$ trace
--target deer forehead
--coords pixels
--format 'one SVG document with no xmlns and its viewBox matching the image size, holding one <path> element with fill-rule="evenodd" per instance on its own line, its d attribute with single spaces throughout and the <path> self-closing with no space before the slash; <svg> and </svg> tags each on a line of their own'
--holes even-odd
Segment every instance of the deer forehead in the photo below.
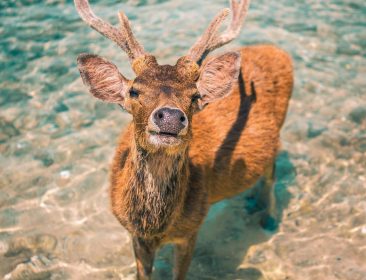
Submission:
<svg viewBox="0 0 366 280">
<path fill-rule="evenodd" d="M 164 93 L 168 95 L 179 92 L 186 92 L 188 93 L 196 90 L 196 84 L 194 76 L 193 78 L 193 73 L 182 67 L 177 66 L 163 65 L 158 65 L 151 69 L 147 69 L 140 74 L 140 75 L 136 77 L 133 83 L 133 86 L 141 90 L 151 90 L 158 91 Z"/>
</svg>

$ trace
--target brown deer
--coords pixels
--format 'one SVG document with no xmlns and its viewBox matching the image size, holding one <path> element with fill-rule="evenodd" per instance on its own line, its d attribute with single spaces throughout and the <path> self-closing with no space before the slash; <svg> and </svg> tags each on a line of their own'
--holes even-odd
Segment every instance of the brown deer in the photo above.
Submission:
<svg viewBox="0 0 366 280">
<path fill-rule="evenodd" d="M 155 251 L 164 244 L 173 243 L 175 247 L 174 279 L 184 279 L 192 257 L 197 233 L 212 203 L 234 196 L 248 189 L 262 176 L 265 182 L 261 197 L 262 201 L 269 201 L 268 214 L 275 218 L 276 207 L 272 187 L 274 162 L 279 145 L 279 131 L 284 121 L 293 85 L 293 73 L 291 59 L 284 51 L 269 45 L 250 46 L 216 56 L 206 57 L 210 52 L 228 43 L 238 36 L 249 6 L 249 0 L 231 0 L 232 19 L 226 30 L 220 34 L 219 29 L 230 10 L 226 8 L 216 16 L 207 29 L 185 56 L 181 57 L 174 66 L 158 64 L 154 56 L 147 53 L 134 37 L 127 17 L 120 11 L 119 16 L 121 25 L 119 30 L 94 15 L 87 0 L 75 0 L 75 5 L 82 19 L 95 30 L 116 43 L 127 53 L 136 77 L 130 81 L 120 73 L 115 65 L 96 55 L 82 54 L 78 57 L 78 65 L 83 81 L 93 96 L 107 102 L 117 103 L 133 116 L 133 120 L 121 136 L 114 159 L 111 174 L 111 198 L 113 212 L 117 219 L 131 234 L 137 266 L 137 279 L 151 279 Z"/>
</svg>

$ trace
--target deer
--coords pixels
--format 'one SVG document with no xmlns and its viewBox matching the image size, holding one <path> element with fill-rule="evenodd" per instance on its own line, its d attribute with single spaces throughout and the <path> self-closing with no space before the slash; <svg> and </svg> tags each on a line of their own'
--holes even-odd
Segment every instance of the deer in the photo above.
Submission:
<svg viewBox="0 0 366 280">
<path fill-rule="evenodd" d="M 93 54 L 80 54 L 77 59 L 80 75 L 91 95 L 103 101 L 116 104 L 132 115 L 132 119 L 119 138 L 111 168 L 110 185 L 110 195 L 112 212 L 119 222 L 130 233 L 136 262 L 137 279 L 152 279 L 153 264 L 156 251 L 165 244 L 174 244 L 173 278 L 177 280 L 185 279 L 192 258 L 198 231 L 211 205 L 217 202 L 237 195 L 252 187 L 261 178 L 264 182 L 258 199 L 266 205 L 266 216 L 277 219 L 276 201 L 273 189 L 276 156 L 280 147 L 280 130 L 284 123 L 293 86 L 293 68 L 291 58 L 287 52 L 273 45 L 252 45 L 215 55 L 210 53 L 234 40 L 239 34 L 249 7 L 249 0 L 231 0 L 231 9 L 226 8 L 217 14 L 204 32 L 184 56 L 179 58 L 175 65 L 160 65 L 155 57 L 144 50 L 133 34 L 129 20 L 123 12 L 119 12 L 120 28 L 115 27 L 96 16 L 87 0 L 74 0 L 76 8 L 82 20 L 104 36 L 117 44 L 127 55 L 133 71 L 136 75 L 134 79 L 126 79 L 112 62 Z M 231 22 L 223 32 L 219 29 L 231 11 Z"/>
</svg>

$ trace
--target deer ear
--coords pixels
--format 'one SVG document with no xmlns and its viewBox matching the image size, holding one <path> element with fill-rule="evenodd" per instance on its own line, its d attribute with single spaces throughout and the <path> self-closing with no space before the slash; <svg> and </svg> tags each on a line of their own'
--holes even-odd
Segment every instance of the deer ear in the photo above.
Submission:
<svg viewBox="0 0 366 280">
<path fill-rule="evenodd" d="M 79 71 L 82 79 L 85 85 L 88 86 L 90 93 L 95 97 L 104 101 L 112 103 L 119 103 L 123 106 L 124 101 L 126 93 L 128 89 L 128 80 L 120 73 L 115 65 L 100 57 L 96 55 L 88 54 L 82 54 L 77 57 Z"/>
<path fill-rule="evenodd" d="M 199 101 L 199 105 L 201 109 L 208 104 L 222 98 L 231 93 L 232 87 L 237 80 L 240 71 L 241 61 L 239 52 L 229 52 L 224 54 L 213 58 L 206 60 L 201 68 L 201 73 L 197 83 L 197 87 L 201 97 Z"/>
</svg>

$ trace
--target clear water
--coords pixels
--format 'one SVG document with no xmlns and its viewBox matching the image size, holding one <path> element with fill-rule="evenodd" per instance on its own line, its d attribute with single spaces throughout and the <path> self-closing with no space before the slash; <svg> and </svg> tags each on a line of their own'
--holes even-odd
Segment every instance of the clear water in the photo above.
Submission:
<svg viewBox="0 0 366 280">
<path fill-rule="evenodd" d="M 289 0 L 253 0 L 247 22 L 239 38 L 230 47 L 267 41 L 277 44 L 293 55 L 296 71 L 296 84 L 287 119 L 282 132 L 283 148 L 278 160 L 276 191 L 281 208 L 282 220 L 276 232 L 265 231 L 259 226 L 255 203 L 249 193 L 215 205 L 201 230 L 188 279 L 340 279 L 358 280 L 366 279 L 366 42 L 366 8 L 364 0 L 295 1 Z M 82 23 L 69 0 L 6 0 L 0 2 L 0 266 L 0 279 L 133 279 L 135 269 L 129 236 L 110 213 L 108 193 L 108 170 L 118 134 L 131 118 L 116 107 L 98 102 L 88 95 L 80 80 L 75 61 L 80 52 L 92 52 L 113 60 L 127 76 L 132 76 L 126 57 L 116 46 Z M 98 15 L 117 24 L 116 10 L 124 9 L 132 20 L 135 32 L 147 49 L 155 54 L 161 62 L 174 63 L 176 58 L 184 54 L 216 12 L 227 5 L 227 0 L 137 0 L 123 1 L 91 1 Z M 170 279 L 172 248 L 166 248 L 158 254 L 154 279 Z"/>
</svg>

